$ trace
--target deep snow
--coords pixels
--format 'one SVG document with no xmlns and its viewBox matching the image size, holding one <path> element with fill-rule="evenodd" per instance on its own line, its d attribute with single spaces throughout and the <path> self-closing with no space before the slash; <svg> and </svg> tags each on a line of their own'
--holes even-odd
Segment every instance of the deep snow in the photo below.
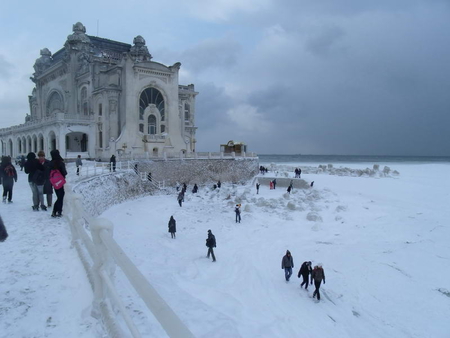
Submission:
<svg viewBox="0 0 450 338">
<path fill-rule="evenodd" d="M 303 173 L 303 179 L 315 182 L 314 188 L 286 194 L 285 187 L 272 190 L 262 185 L 258 196 L 253 186 L 234 186 L 223 182 L 222 189 L 213 191 L 201 185 L 198 195 L 192 195 L 190 185 L 182 208 L 178 206 L 175 194 L 146 197 L 116 205 L 102 214 L 115 224 L 115 238 L 141 271 L 197 337 L 450 337 L 450 290 L 449 199 L 450 195 L 449 164 L 388 164 L 401 175 L 389 177 L 358 177 Z M 76 252 L 70 245 L 70 232 L 64 220 L 50 219 L 50 212 L 32 212 L 31 193 L 24 173 L 20 173 L 19 181 L 14 190 L 14 204 L 1 206 L 1 214 L 11 236 L 0 247 L 2 254 L 0 284 L 0 337 L 99 337 L 103 333 L 90 314 L 91 289 Z M 165 333 L 117 268 L 116 284 L 144 337 L 164 337 Z M 300 289 L 297 271 L 304 260 L 323 263 L 327 283 L 322 286 L 322 300 L 318 303 L 311 298 L 312 292 Z M 293 253 L 295 268 L 290 283 L 285 282 L 280 260 L 288 248 Z M 207 259 L 205 241 L 208 229 L 212 230 L 217 239 L 216 262 Z M 166 227 L 171 214 L 177 220 L 177 239 L 171 239 Z M 242 223 L 235 224 L 233 206 L 242 203 Z M 350 168 L 363 169 L 373 164 L 345 164 Z M 275 168 L 281 177 L 288 167 L 280 165 Z"/>
</svg>

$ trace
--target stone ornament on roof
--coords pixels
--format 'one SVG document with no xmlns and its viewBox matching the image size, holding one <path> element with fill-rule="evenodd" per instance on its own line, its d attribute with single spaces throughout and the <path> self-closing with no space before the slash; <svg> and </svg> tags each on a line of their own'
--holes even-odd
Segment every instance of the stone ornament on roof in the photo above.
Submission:
<svg viewBox="0 0 450 338">
<path fill-rule="evenodd" d="M 34 66 L 33 66 L 35 71 L 34 76 L 37 76 L 41 74 L 52 65 L 53 61 L 51 57 L 52 53 L 46 48 L 45 48 L 40 51 L 41 58 L 36 59 Z"/>
<path fill-rule="evenodd" d="M 67 47 L 68 43 L 69 45 L 73 45 L 82 44 L 89 45 L 91 42 L 89 38 L 85 33 L 86 33 L 86 29 L 84 25 L 82 23 L 78 22 L 77 23 L 73 25 L 73 34 L 69 35 L 68 34 L 67 40 L 65 46 Z"/>
<path fill-rule="evenodd" d="M 130 54 L 136 62 L 137 61 L 148 61 L 152 59 L 152 57 L 147 48 L 145 40 L 142 36 L 138 35 L 133 40 L 134 47 L 133 45 L 130 50 Z"/>
</svg>

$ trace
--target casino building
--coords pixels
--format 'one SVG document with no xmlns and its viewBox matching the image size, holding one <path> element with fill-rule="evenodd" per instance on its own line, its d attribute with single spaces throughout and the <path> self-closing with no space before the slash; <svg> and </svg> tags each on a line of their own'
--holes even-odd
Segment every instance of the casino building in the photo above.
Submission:
<svg viewBox="0 0 450 338">
<path fill-rule="evenodd" d="M 43 150 L 48 153 L 53 149 L 59 149 L 64 158 L 73 158 L 80 154 L 85 158 L 106 160 L 113 154 L 120 157 L 162 157 L 172 153 L 194 152 L 196 143 L 195 108 L 195 98 L 197 94 L 193 85 L 179 85 L 180 62 L 170 66 L 153 61 L 143 36 L 134 37 L 132 45 L 86 34 L 86 28 L 79 22 L 73 26 L 73 33 L 68 36 L 63 48 L 53 54 L 46 48 L 42 49 L 34 65 L 35 72 L 31 78 L 35 86 L 29 98 L 30 113 L 26 116 L 24 124 L 0 129 L 0 155 L 9 155 L 13 157 Z"/>
</svg>

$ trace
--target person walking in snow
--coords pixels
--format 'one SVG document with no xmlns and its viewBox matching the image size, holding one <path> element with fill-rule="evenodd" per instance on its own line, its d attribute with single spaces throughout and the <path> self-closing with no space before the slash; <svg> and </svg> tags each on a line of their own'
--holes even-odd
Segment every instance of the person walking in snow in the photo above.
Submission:
<svg viewBox="0 0 450 338">
<path fill-rule="evenodd" d="M 194 194 L 198 192 L 198 188 L 197 184 L 194 184 L 194 186 L 192 192 L 193 194 L 194 192 Z"/>
<path fill-rule="evenodd" d="M 215 262 L 216 260 L 214 252 L 214 248 L 216 247 L 216 240 L 214 235 L 213 235 L 211 230 L 208 230 L 208 236 L 206 240 L 206 246 L 208 247 L 207 258 L 209 258 L 211 254 L 212 257 L 212 261 Z"/>
<path fill-rule="evenodd" d="M 45 152 L 41 150 L 41 151 L 38 152 L 38 161 L 43 165 L 44 169 L 44 176 L 45 178 L 43 190 L 43 194 L 46 195 L 47 205 L 47 207 L 52 207 L 52 203 L 53 187 L 49 179 L 50 175 L 51 168 L 50 167 L 50 162 L 49 160 L 45 158 Z"/>
<path fill-rule="evenodd" d="M 311 275 L 311 284 L 312 284 L 314 280 L 315 290 L 313 294 L 313 299 L 316 295 L 317 296 L 317 300 L 320 300 L 320 291 L 319 291 L 322 279 L 325 285 L 325 276 L 324 271 L 321 264 L 319 264 L 313 268 Z"/>
<path fill-rule="evenodd" d="M 79 177 L 79 174 L 81 167 L 83 164 L 81 159 L 81 155 L 78 155 L 77 160 L 76 158 L 76 163 L 77 171 L 76 173 Z"/>
<path fill-rule="evenodd" d="M 67 176 L 67 173 L 64 161 L 60 154 L 59 150 L 55 149 L 50 152 L 52 160 L 50 162 L 50 166 L 51 170 L 58 170 L 64 178 Z M 53 207 L 52 217 L 61 217 L 62 215 L 63 205 L 65 193 L 64 186 L 62 186 L 58 189 L 55 189 L 55 194 L 56 192 L 57 199 Z"/>
<path fill-rule="evenodd" d="M 177 200 L 179 204 L 180 207 L 182 207 L 182 203 L 184 199 L 184 194 L 182 190 L 178 195 Z"/>
<path fill-rule="evenodd" d="M 285 256 L 283 256 L 282 261 L 281 267 L 285 270 L 285 276 L 286 282 L 288 282 L 292 274 L 292 269 L 294 266 L 293 258 L 289 250 L 287 250 Z"/>
<path fill-rule="evenodd" d="M 47 209 L 44 202 L 43 192 L 45 180 L 45 174 L 43 165 L 36 159 L 35 153 L 31 152 L 27 154 L 27 160 L 24 167 L 25 171 L 28 175 L 28 180 L 32 193 L 33 206 L 32 207 L 34 211 L 39 211 L 39 204 L 42 210 L 46 211 Z"/>
<path fill-rule="evenodd" d="M 217 186 L 220 190 L 221 186 L 221 182 L 222 181 L 218 180 Z"/>
<path fill-rule="evenodd" d="M 308 290 L 309 280 L 309 275 L 310 275 L 312 271 L 311 264 L 312 264 L 311 261 L 305 261 L 301 266 L 301 267 L 298 273 L 298 277 L 299 279 L 301 275 L 303 277 L 303 281 L 300 286 L 303 287 L 303 285 L 305 285 L 305 289 Z"/>
<path fill-rule="evenodd" d="M 116 170 L 116 158 L 114 154 L 112 156 L 111 154 L 110 163 L 110 171 L 111 171 L 115 172 Z"/>
<path fill-rule="evenodd" d="M 17 172 L 15 168 L 11 162 L 11 157 L 7 156 L 3 156 L 1 161 L 0 170 L 0 182 L 3 186 L 3 203 L 6 203 L 6 200 L 8 200 L 8 203 L 12 203 L 12 198 L 14 182 L 17 182 Z"/>
<path fill-rule="evenodd" d="M 272 181 L 273 183 L 273 189 L 276 189 L 276 185 L 277 183 L 276 178 Z"/>
<path fill-rule="evenodd" d="M 0 242 L 4 242 L 7 239 L 8 235 L 6 228 L 1 217 L 0 218 Z"/>
<path fill-rule="evenodd" d="M 236 218 L 235 217 L 236 223 L 240 223 L 241 221 L 241 212 L 240 208 L 241 206 L 240 204 L 236 204 L 235 210 Z"/>
<path fill-rule="evenodd" d="M 257 181 L 256 185 L 256 189 L 258 195 L 259 193 L 259 191 L 260 185 Z"/>
<path fill-rule="evenodd" d="M 168 224 L 168 232 L 172 233 L 171 234 L 171 239 L 176 238 L 176 234 L 175 236 L 176 230 L 176 222 L 173 216 L 171 216 L 169 221 Z"/>
</svg>

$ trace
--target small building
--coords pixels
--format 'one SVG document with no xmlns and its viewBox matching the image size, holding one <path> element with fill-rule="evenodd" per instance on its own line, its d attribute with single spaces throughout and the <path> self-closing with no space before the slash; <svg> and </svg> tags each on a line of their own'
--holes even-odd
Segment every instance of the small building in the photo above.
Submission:
<svg viewBox="0 0 450 338">
<path fill-rule="evenodd" d="M 247 151 L 247 145 L 242 142 L 239 142 L 230 140 L 227 144 L 220 145 L 220 151 L 226 154 L 226 153 L 230 153 L 235 152 L 233 153 L 239 154 L 246 153 Z"/>
</svg>

